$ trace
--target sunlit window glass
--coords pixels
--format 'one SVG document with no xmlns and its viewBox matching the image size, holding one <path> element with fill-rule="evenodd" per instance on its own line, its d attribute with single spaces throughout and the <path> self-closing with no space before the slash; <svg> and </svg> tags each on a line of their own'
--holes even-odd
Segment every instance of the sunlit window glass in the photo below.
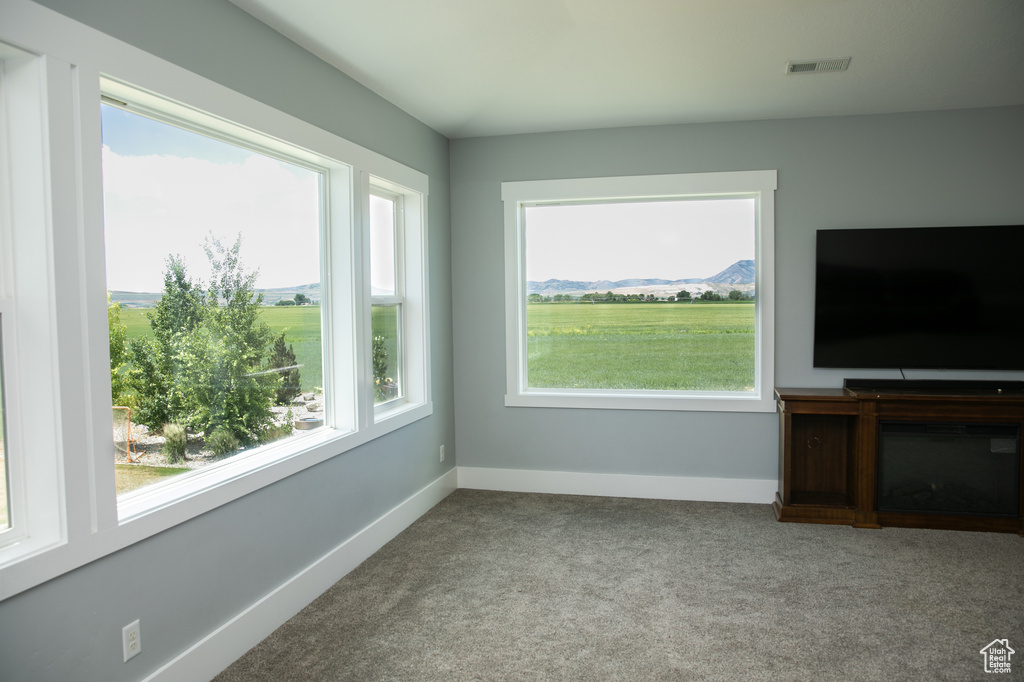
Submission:
<svg viewBox="0 0 1024 682">
<path fill-rule="evenodd" d="M 115 452 L 118 495 L 207 466 L 324 423 L 324 408 L 321 328 L 320 173 L 310 169 L 110 105 L 102 105 L 104 211 Z"/>
<path fill-rule="evenodd" d="M 755 199 L 740 197 L 633 202 L 539 204 L 525 207 L 524 224 L 526 287 L 527 381 L 530 388 L 753 392 L 755 384 Z"/>
<path fill-rule="evenodd" d="M 375 404 L 390 402 L 402 397 L 402 359 L 401 336 L 402 304 L 397 265 L 396 236 L 398 209 L 396 199 L 370 194 L 370 224 L 371 292 L 373 297 L 372 318 L 372 367 Z"/>
</svg>

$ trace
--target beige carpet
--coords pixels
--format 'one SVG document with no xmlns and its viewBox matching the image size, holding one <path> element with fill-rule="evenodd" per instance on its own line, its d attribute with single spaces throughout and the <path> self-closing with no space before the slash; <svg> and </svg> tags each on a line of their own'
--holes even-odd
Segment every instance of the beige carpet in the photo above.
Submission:
<svg viewBox="0 0 1024 682">
<path fill-rule="evenodd" d="M 1024 679 L 1024 538 L 1015 535 L 902 529 L 865 530 L 846 527 L 776 523 L 769 506 L 502 493 L 458 490 L 216 678 L 218 682 L 304 680 L 770 680 L 988 680 L 979 650 L 995 638 L 1007 638 L 1018 653 L 1009 679 Z"/>
</svg>

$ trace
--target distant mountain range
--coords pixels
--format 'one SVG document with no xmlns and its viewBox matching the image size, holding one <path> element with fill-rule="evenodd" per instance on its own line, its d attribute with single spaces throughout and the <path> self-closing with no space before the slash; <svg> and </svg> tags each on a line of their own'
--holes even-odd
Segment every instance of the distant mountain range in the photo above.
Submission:
<svg viewBox="0 0 1024 682">
<path fill-rule="evenodd" d="M 307 284 L 289 287 L 261 289 L 255 289 L 256 293 L 264 294 L 263 305 L 273 305 L 283 299 L 294 299 L 295 294 L 301 293 L 316 303 L 321 301 L 321 288 L 320 283 Z M 162 292 L 140 292 L 110 291 L 112 302 L 120 303 L 124 308 L 153 308 L 162 296 Z"/>
<path fill-rule="evenodd" d="M 527 281 L 527 294 L 537 293 L 546 296 L 610 291 L 621 294 L 640 293 L 664 297 L 685 289 L 697 297 L 706 290 L 724 294 L 733 288 L 745 293 L 754 291 L 755 269 L 754 260 L 740 260 L 718 273 L 706 278 L 687 278 L 672 280 L 658 278 L 584 281 L 551 279 L 542 282 Z M 263 305 L 273 305 L 281 300 L 294 298 L 295 294 L 300 293 L 317 302 L 321 301 L 321 287 L 319 282 L 289 287 L 259 289 L 255 291 L 264 295 Z M 162 292 L 140 292 L 110 291 L 111 299 L 126 308 L 153 308 L 162 296 Z"/>
<path fill-rule="evenodd" d="M 661 296 L 673 295 L 683 288 L 696 295 L 708 290 L 718 292 L 731 288 L 746 292 L 753 291 L 755 280 L 755 265 L 753 260 L 740 260 L 718 273 L 706 278 L 688 278 L 669 280 L 656 278 L 638 279 L 582 281 L 554 279 L 543 281 L 527 281 L 527 294 L 537 293 L 546 296 L 561 294 L 579 294 L 591 292 L 636 293 L 650 293 Z"/>
</svg>

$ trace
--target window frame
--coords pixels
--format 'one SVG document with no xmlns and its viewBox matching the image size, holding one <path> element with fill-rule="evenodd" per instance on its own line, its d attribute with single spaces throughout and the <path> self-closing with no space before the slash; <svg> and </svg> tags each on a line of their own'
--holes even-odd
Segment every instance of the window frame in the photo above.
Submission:
<svg viewBox="0 0 1024 682">
<path fill-rule="evenodd" d="M 67 539 L 68 500 L 63 491 L 65 479 L 60 432 L 66 419 L 59 405 L 55 365 L 59 355 L 56 318 L 59 309 L 54 300 L 59 247 L 50 236 L 54 225 L 69 216 L 53 200 L 63 192 L 76 193 L 69 181 L 70 160 L 54 156 L 48 148 L 52 140 L 67 141 L 73 120 L 67 88 L 71 75 L 68 63 L 26 51 L 7 43 L 0 43 L 0 173 L 0 301 L 0 318 L 4 372 L 3 381 L 9 527 L 0 533 L 0 569 L 9 562 L 23 560 L 60 545 Z M 32 377 L 32 401 L 56 407 L 52 413 L 24 409 L 27 377 Z M 33 434 L 31 458 L 26 447 L 26 434 Z"/>
<path fill-rule="evenodd" d="M 774 193 L 777 186 L 777 171 L 772 170 L 742 171 L 502 182 L 501 189 L 504 212 L 506 354 L 506 406 L 520 407 L 702 411 L 773 412 L 774 408 Z M 524 208 L 539 204 L 670 200 L 715 196 L 755 197 L 755 265 L 756 269 L 755 328 L 755 386 L 752 392 L 534 388 L 527 386 L 526 281 Z"/>
<path fill-rule="evenodd" d="M 360 180 L 364 198 L 362 235 L 368 247 L 370 235 L 369 200 L 371 194 L 396 199 L 395 228 L 395 257 L 396 289 L 395 296 L 373 296 L 370 281 L 369 248 L 364 249 L 365 325 L 367 332 L 364 339 L 367 351 L 361 356 L 365 362 L 363 372 L 369 379 L 363 394 L 369 397 L 372 410 L 366 417 L 369 423 L 384 424 L 400 417 L 407 409 L 429 398 L 423 391 L 430 383 L 428 316 L 425 304 L 428 291 L 426 260 L 428 250 L 426 214 L 428 197 L 381 175 L 365 172 Z M 401 394 L 394 399 L 373 405 L 372 352 L 372 308 L 376 305 L 395 305 L 399 306 L 399 339 L 401 378 Z M 421 252 L 424 258 L 412 257 Z"/>
<path fill-rule="evenodd" d="M 429 362 L 429 320 L 427 280 L 427 175 L 275 108 L 202 77 L 33 3 L 14 0 L 0 7 L 0 44 L 30 52 L 39 74 L 33 119 L 40 132 L 27 167 L 39 172 L 16 174 L 34 186 L 17 196 L 34 203 L 35 241 L 23 243 L 25 272 L 33 272 L 45 286 L 27 293 L 16 287 L 18 337 L 34 342 L 18 344 L 18 366 L 33 367 L 33 401 L 54 407 L 37 418 L 49 426 L 33 443 L 32 464 L 43 471 L 30 477 L 46 495 L 28 488 L 29 518 L 49 523 L 49 531 L 0 548 L 0 600 L 144 539 L 432 414 Z M 286 443 L 272 443 L 226 466 L 210 468 L 118 502 L 115 491 L 112 446 L 101 165 L 100 94 L 116 97 L 122 86 L 143 104 L 149 95 L 182 117 L 201 116 L 204 124 L 236 136 L 237 131 L 252 131 L 287 148 L 290 157 L 297 149 L 327 163 L 333 178 L 324 192 L 332 223 L 328 231 L 329 257 L 336 266 L 322 285 L 335 291 L 325 328 L 324 371 L 334 371 L 339 389 L 328 401 L 330 427 Z M 374 410 L 368 376 L 370 303 L 362 226 L 369 179 L 403 196 L 406 210 L 405 273 L 406 401 L 380 413 Z M 8 404 L 25 403 L 25 391 L 7 391 Z M 34 432 L 41 425 L 24 423 L 22 433 Z M 41 394 L 35 382 L 49 375 Z M 33 412 L 22 409 L 22 423 Z"/>
</svg>

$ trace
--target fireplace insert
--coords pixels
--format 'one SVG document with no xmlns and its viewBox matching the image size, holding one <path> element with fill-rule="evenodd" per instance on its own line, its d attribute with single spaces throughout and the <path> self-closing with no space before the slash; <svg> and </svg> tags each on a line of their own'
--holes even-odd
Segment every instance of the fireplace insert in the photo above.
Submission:
<svg viewBox="0 0 1024 682">
<path fill-rule="evenodd" d="M 1012 424 L 882 421 L 879 426 L 878 471 L 878 511 L 1015 517 L 1019 515 L 1020 426 Z"/>
</svg>

